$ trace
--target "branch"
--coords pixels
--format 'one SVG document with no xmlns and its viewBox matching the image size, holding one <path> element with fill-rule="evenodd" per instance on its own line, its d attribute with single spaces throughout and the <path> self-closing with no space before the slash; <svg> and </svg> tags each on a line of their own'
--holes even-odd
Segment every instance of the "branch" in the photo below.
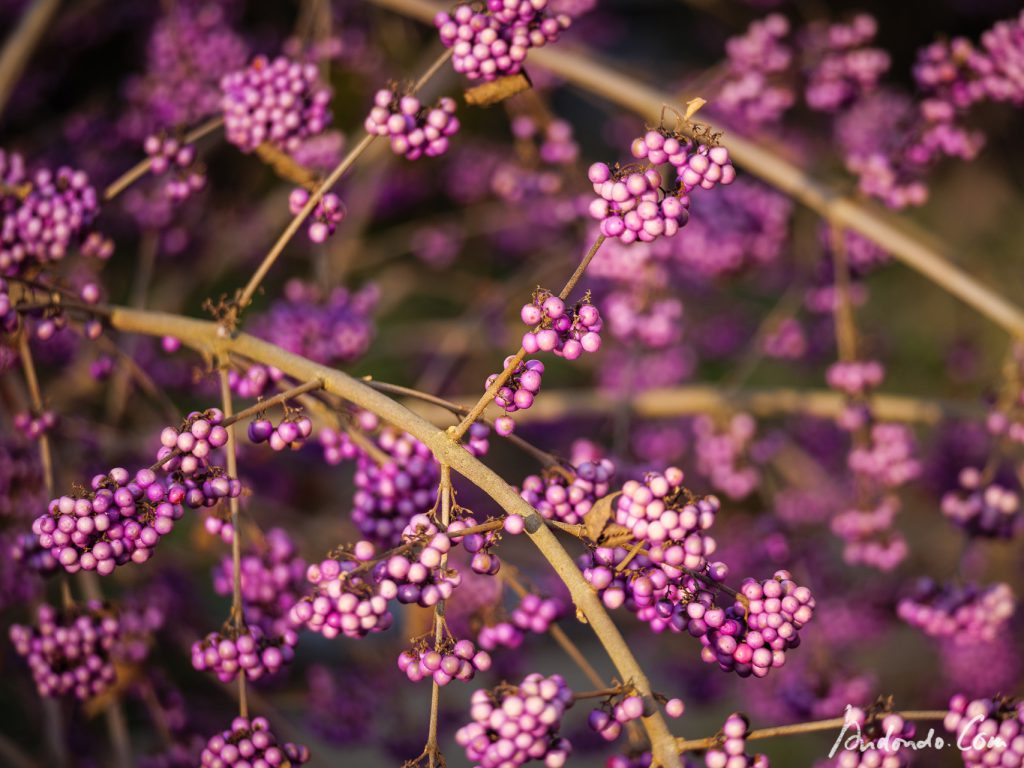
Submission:
<svg viewBox="0 0 1024 768">
<path fill-rule="evenodd" d="M 162 313 L 111 307 L 109 311 L 109 323 L 118 330 L 156 336 L 172 335 L 197 350 L 220 357 L 233 352 L 277 368 L 287 375 L 299 380 L 322 379 L 325 390 L 375 414 L 426 444 L 440 463 L 449 465 L 486 493 L 508 513 L 524 516 L 528 535 L 567 587 L 575 603 L 594 631 L 623 679 L 632 681 L 640 694 L 646 698 L 652 697 L 650 683 L 595 592 L 585 580 L 572 558 L 534 510 L 498 474 L 474 457 L 444 432 L 400 404 L 344 373 L 313 362 L 245 333 L 226 335 L 216 323 Z M 642 721 L 651 741 L 655 761 L 665 768 L 681 768 L 675 742 L 660 712 L 656 710 Z"/>
<path fill-rule="evenodd" d="M 933 238 L 917 226 L 873 204 L 864 203 L 842 195 L 825 183 L 761 145 L 739 135 L 720 123 L 710 129 L 728 133 L 728 147 L 733 160 L 752 174 L 803 204 L 837 226 L 854 230 L 876 243 L 897 258 L 1014 335 L 1024 337 L 1024 310 L 952 263 Z M 529 60 L 575 85 L 653 121 L 659 120 L 663 105 L 675 103 L 676 99 L 670 92 L 657 90 L 595 60 L 584 50 L 574 53 L 552 46 L 530 51 Z M 371 0 L 375 4 L 428 23 L 445 7 L 426 0 Z"/>
<path fill-rule="evenodd" d="M 42 37 L 60 4 L 60 0 L 34 0 L 25 9 L 17 26 L 13 28 L 7 38 L 0 56 L 0 113 L 2 113 L 32 53 Z"/>
</svg>

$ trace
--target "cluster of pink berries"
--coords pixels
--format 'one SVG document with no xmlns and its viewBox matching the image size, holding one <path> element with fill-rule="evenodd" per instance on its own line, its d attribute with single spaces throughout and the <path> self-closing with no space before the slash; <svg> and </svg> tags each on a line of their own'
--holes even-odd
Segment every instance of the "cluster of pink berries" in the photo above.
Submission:
<svg viewBox="0 0 1024 768">
<path fill-rule="evenodd" d="M 728 59 L 728 73 L 715 100 L 715 109 L 748 124 L 761 125 L 778 121 L 796 100 L 794 91 L 785 76 L 794 58 L 794 52 L 786 39 L 790 31 L 790 23 L 783 14 L 773 13 L 751 23 L 743 35 L 731 37 L 725 42 Z"/>
<path fill-rule="evenodd" d="M 376 555 L 376 548 L 369 542 L 361 541 L 356 543 L 352 553 L 343 554 L 341 559 L 328 558 L 317 564 L 311 564 L 307 570 L 307 580 L 315 586 L 314 595 L 303 598 L 291 608 L 290 619 L 294 625 L 304 625 L 330 639 L 340 634 L 353 638 L 361 638 L 372 632 L 380 632 L 389 628 L 394 618 L 388 609 L 388 600 L 377 592 L 368 571 Z"/>
<path fill-rule="evenodd" d="M 599 309 L 590 303 L 588 296 L 571 308 L 567 308 L 563 300 L 545 290 L 537 290 L 531 302 L 523 306 L 520 315 L 525 324 L 539 327 L 524 334 L 521 345 L 528 355 L 542 351 L 550 351 L 568 360 L 578 359 L 584 352 L 593 353 L 600 349 L 602 321 Z"/>
<path fill-rule="evenodd" d="M 908 556 L 909 549 L 903 534 L 893 528 L 894 519 L 900 508 L 900 500 L 896 495 L 888 494 L 881 497 L 874 505 L 846 510 L 836 515 L 831 522 L 831 531 L 844 541 L 844 561 L 850 565 L 864 565 L 883 571 L 892 571 Z"/>
<path fill-rule="evenodd" d="M 540 388 L 545 366 L 541 361 L 533 359 L 518 363 L 510 376 L 495 395 L 494 402 L 505 411 L 505 415 L 496 419 L 494 423 L 495 430 L 499 435 L 508 436 L 514 431 L 514 423 L 509 414 L 519 410 L 525 410 L 531 407 Z M 484 382 L 486 391 L 500 374 L 493 374 Z M 509 356 L 504 360 L 503 367 L 510 365 L 515 357 Z"/>
<path fill-rule="evenodd" d="M 973 467 L 961 469 L 959 476 L 960 489 L 947 492 L 942 498 L 941 508 L 944 515 L 966 531 L 970 536 L 1007 539 L 1013 538 L 1020 527 L 1022 518 L 1018 493 L 995 482 L 985 482 L 981 471 Z"/>
<path fill-rule="evenodd" d="M 459 130 L 460 125 L 456 115 L 456 103 L 452 98 L 442 97 L 432 109 L 422 105 L 419 99 L 410 94 L 401 96 L 393 89 L 382 89 L 375 92 L 374 105 L 365 121 L 365 129 L 369 134 L 389 138 L 392 152 L 409 160 L 415 160 L 423 156 L 438 157 L 447 151 L 450 137 Z"/>
<path fill-rule="evenodd" d="M 384 427 L 376 437 L 376 446 L 393 459 L 381 466 L 371 457 L 360 450 L 354 479 L 356 490 L 353 500 L 352 519 L 364 537 L 385 547 L 395 546 L 400 543 L 402 533 L 413 515 L 430 508 L 434 501 L 439 477 L 439 467 L 428 447 L 408 434 Z M 373 415 L 359 414 L 360 424 L 363 429 L 374 429 L 377 420 Z"/>
<path fill-rule="evenodd" d="M 321 133 L 330 122 L 330 90 L 319 82 L 317 65 L 291 60 L 281 55 L 271 61 L 266 56 L 257 56 L 247 68 L 227 74 L 220 81 L 226 138 L 245 152 L 251 152 L 267 141 L 288 153 L 295 152 L 308 137 Z"/>
<path fill-rule="evenodd" d="M 175 521 L 183 516 L 182 502 L 186 495 L 183 488 L 177 485 L 167 486 L 149 468 L 139 470 L 133 478 L 124 468 L 114 468 L 107 474 L 96 475 L 91 481 L 91 489 L 72 496 L 62 496 L 49 502 L 47 511 L 33 521 L 32 530 L 41 545 L 70 573 L 86 570 L 108 575 L 119 565 L 129 562 L 142 563 L 149 559 L 160 538 L 172 531 Z"/>
<path fill-rule="evenodd" d="M 569 27 L 571 20 L 567 14 L 552 15 L 547 8 L 549 0 L 532 0 L 526 3 L 519 0 L 487 0 L 487 12 L 475 10 L 470 4 L 458 4 L 451 13 L 439 12 L 434 21 L 443 45 L 453 50 L 453 67 L 471 80 L 481 79 L 487 81 L 520 72 L 529 49 L 557 41 L 562 31 Z"/>
<path fill-rule="evenodd" d="M 90 602 L 83 608 L 76 608 L 63 612 L 45 603 L 39 606 L 35 626 L 12 625 L 9 633 L 16 652 L 25 659 L 32 673 L 39 695 L 46 697 L 53 697 L 71 694 L 83 701 L 100 694 L 113 684 L 116 678 L 116 671 L 110 656 L 120 637 L 120 625 L 117 615 L 109 611 L 100 602 Z"/>
<path fill-rule="evenodd" d="M 870 716 L 864 709 L 857 707 L 848 707 L 845 716 L 846 727 L 855 729 L 861 736 L 860 745 L 852 749 L 844 748 L 836 757 L 833 765 L 837 768 L 904 768 L 911 764 L 912 749 L 902 746 L 913 741 L 916 732 L 915 725 L 894 712 L 880 716 Z"/>
<path fill-rule="evenodd" d="M 822 27 L 811 26 L 806 35 L 805 46 L 809 55 L 815 63 L 807 74 L 805 97 L 808 106 L 819 111 L 834 112 L 854 102 L 864 94 L 873 90 L 890 65 L 890 56 L 882 49 L 869 47 L 877 32 L 877 22 L 871 15 L 862 13 L 855 16 L 849 24 L 838 23 Z"/>
<path fill-rule="evenodd" d="M 227 476 L 223 468 L 214 466 L 188 477 L 184 477 L 180 482 L 176 481 L 169 487 L 170 492 L 183 495 L 184 504 L 193 509 L 216 506 L 224 499 L 240 497 L 242 490 L 242 485 L 238 479 Z"/>
<path fill-rule="evenodd" d="M 929 579 L 921 579 L 911 595 L 900 600 L 896 612 L 898 617 L 932 637 L 947 638 L 960 646 L 996 639 L 1015 611 L 1015 598 L 1011 587 L 1005 583 L 998 583 L 983 587 L 973 585 L 939 584 Z"/>
<path fill-rule="evenodd" d="M 765 755 L 759 754 L 752 756 L 746 754 L 746 747 L 747 735 L 750 729 L 749 722 L 745 716 L 739 713 L 733 713 L 728 716 L 722 728 L 722 740 L 720 745 L 708 750 L 705 756 L 705 764 L 707 768 L 769 768 L 769 760 Z"/>
<path fill-rule="evenodd" d="M 699 416 L 693 420 L 694 444 L 698 471 L 709 479 L 713 487 L 733 499 L 742 499 L 751 494 L 760 484 L 761 472 L 749 459 L 749 449 L 755 435 L 757 425 L 755 419 L 748 413 L 737 413 L 720 429 L 712 417 L 705 415 Z"/>
<path fill-rule="evenodd" d="M 945 729 L 956 736 L 956 743 L 964 746 L 961 754 L 965 768 L 982 768 L 986 766 L 1007 766 L 1024 765 L 1024 702 L 1002 697 L 987 699 L 969 700 L 967 696 L 958 693 L 951 698 L 944 724 Z"/>
<path fill-rule="evenodd" d="M 347 212 L 339 196 L 332 192 L 326 192 L 319 200 L 309 216 L 310 223 L 307 229 L 307 235 L 312 242 L 320 244 L 326 241 L 328 237 L 334 233 L 338 225 L 345 217 Z M 303 187 L 296 187 L 289 196 L 289 211 L 297 217 L 310 200 L 310 191 Z"/>
<path fill-rule="evenodd" d="M 511 621 L 505 621 L 492 625 L 486 625 L 481 628 L 478 637 L 478 641 L 481 647 L 491 650 L 499 646 L 514 648 L 520 647 L 526 633 L 543 634 L 564 614 L 565 606 L 561 601 L 548 597 L 544 597 L 528 592 L 511 614 Z"/>
<path fill-rule="evenodd" d="M 546 519 L 558 520 L 573 525 L 580 523 L 598 499 L 606 495 L 610 489 L 610 482 L 615 472 L 615 465 L 606 457 L 595 462 L 584 461 L 574 468 L 574 478 L 570 483 L 562 472 L 549 471 L 539 475 L 530 475 L 524 479 L 520 495 Z"/>
<path fill-rule="evenodd" d="M 424 607 L 432 607 L 442 601 L 450 599 L 454 591 L 461 583 L 461 577 L 457 569 L 441 567 L 451 549 L 452 542 L 448 535 L 442 533 L 426 514 L 421 513 L 413 516 L 402 535 L 403 543 L 410 546 L 406 551 L 381 560 L 373 569 L 373 577 L 377 584 L 378 593 L 387 599 L 395 599 L 404 604 L 418 604 Z"/>
<path fill-rule="evenodd" d="M 615 522 L 629 529 L 636 539 L 648 542 L 651 561 L 664 564 L 672 568 L 703 569 L 716 548 L 716 541 L 707 534 L 713 524 L 720 505 L 717 497 L 695 498 L 682 486 L 684 474 L 680 468 L 670 467 L 663 473 L 649 472 L 642 482 L 630 480 L 625 483 L 615 505 Z"/>
<path fill-rule="evenodd" d="M 742 677 L 764 677 L 774 668 L 783 666 L 786 661 L 786 651 L 800 645 L 799 630 L 813 618 L 815 601 L 809 588 L 796 585 L 788 571 L 777 571 L 773 578 L 762 581 L 746 578 L 740 588 L 741 599 L 725 610 L 714 607 L 703 601 L 695 601 L 685 607 L 689 620 L 688 631 L 699 638 L 702 645 L 701 658 L 708 663 L 717 663 L 724 671 L 734 671 Z"/>
<path fill-rule="evenodd" d="M 831 365 L 827 371 L 826 378 L 829 387 L 851 396 L 862 396 L 882 383 L 885 373 L 884 367 L 877 361 L 839 361 Z"/>
<path fill-rule="evenodd" d="M 650 130 L 631 143 L 631 153 L 636 159 L 645 160 L 655 166 L 668 163 L 674 166 L 683 189 L 687 192 L 698 186 L 704 189 L 710 189 L 720 183 L 726 185 L 734 181 L 736 173 L 726 148 L 710 142 L 702 143 L 664 128 Z"/>
<path fill-rule="evenodd" d="M 293 605 L 303 596 L 307 564 L 297 552 L 296 546 L 284 529 L 272 528 L 265 533 L 257 550 L 241 557 L 241 588 L 245 623 L 252 627 L 258 627 L 268 636 L 281 636 L 289 627 L 288 614 Z M 228 555 L 223 558 L 212 576 L 215 593 L 225 596 L 231 595 L 233 590 L 233 559 Z"/>
<path fill-rule="evenodd" d="M 462 534 L 462 532 L 479 524 L 476 519 L 469 515 L 464 515 L 449 524 L 447 533 L 454 543 L 456 539 L 467 553 L 472 555 L 470 563 L 471 570 L 477 574 L 494 576 L 500 570 L 501 560 L 492 550 L 499 540 L 499 534 L 493 531 Z M 516 535 L 524 530 L 525 524 L 519 515 L 508 515 L 504 522 L 504 530 L 512 535 Z"/>
<path fill-rule="evenodd" d="M 614 741 L 621 735 L 622 725 L 640 718 L 644 716 L 644 702 L 640 696 L 632 693 L 626 693 L 614 696 L 605 701 L 602 707 L 592 710 L 588 717 L 588 726 L 607 741 Z"/>
<path fill-rule="evenodd" d="M 181 427 L 166 426 L 160 435 L 161 447 L 155 457 L 166 472 L 179 472 L 185 476 L 191 476 L 209 468 L 212 450 L 223 447 L 227 443 L 228 435 L 226 428 L 222 424 L 225 414 L 218 408 L 211 408 L 202 412 L 194 411 L 188 414 Z"/>
<path fill-rule="evenodd" d="M 191 654 L 192 665 L 196 670 L 213 672 L 224 684 L 233 680 L 241 671 L 249 681 L 254 681 L 277 672 L 286 664 L 294 659 L 294 650 L 298 637 L 293 629 L 285 629 L 278 637 L 269 637 L 258 627 L 247 627 L 240 631 L 212 632 L 192 645 Z"/>
<path fill-rule="evenodd" d="M 43 264 L 61 260 L 74 245 L 84 243 L 88 238 L 90 226 L 99 212 L 99 197 L 84 171 L 61 166 L 56 172 L 41 168 L 32 177 L 27 174 L 21 157 L 15 153 L 6 154 L 0 149 L 0 271 L 6 274 L 16 271 L 27 258 Z M 94 252 L 99 256 L 108 255 L 105 245 Z"/>
<path fill-rule="evenodd" d="M 444 652 L 431 648 L 425 643 L 413 649 L 404 651 L 398 656 L 398 666 L 412 682 L 418 682 L 424 679 L 430 679 L 438 685 L 443 686 L 454 680 L 468 681 L 474 678 L 477 671 L 484 672 L 491 667 L 491 656 L 484 650 L 477 650 L 472 640 L 462 639 L 451 644 Z"/>
<path fill-rule="evenodd" d="M 200 768 L 217 768 L 235 766 L 242 768 L 262 766 L 277 768 L 293 768 L 307 762 L 311 756 L 307 747 L 289 742 L 280 743 L 271 731 L 267 720 L 262 717 L 249 718 L 237 717 L 232 722 L 230 728 L 210 738 L 207 742 L 200 756 Z"/>
<path fill-rule="evenodd" d="M 536 139 L 538 143 L 537 152 L 542 162 L 552 165 L 567 165 L 575 162 L 579 155 L 579 146 L 573 138 L 573 127 L 567 120 L 553 119 L 544 123 L 542 127 L 529 115 L 517 115 L 512 121 L 512 132 L 517 140 L 524 141 Z"/>
<path fill-rule="evenodd" d="M 571 750 L 570 742 L 557 736 L 563 715 L 573 702 L 573 694 L 559 674 L 547 677 L 534 673 L 527 676 L 518 686 L 502 685 L 492 691 L 478 690 L 472 694 L 470 712 L 472 721 L 456 732 L 456 742 L 465 749 L 468 759 L 481 768 L 515 768 L 531 760 L 542 760 L 547 768 L 562 768 Z"/>
<path fill-rule="evenodd" d="M 196 164 L 196 150 L 194 145 L 182 143 L 175 138 L 150 135 L 145 140 L 143 145 L 146 154 L 150 159 L 150 172 L 157 177 L 174 170 L 174 175 L 165 181 L 163 188 L 164 193 L 171 201 L 179 203 L 205 187 L 206 179 L 201 167 Z"/>
<path fill-rule="evenodd" d="M 684 195 L 661 195 L 662 176 L 655 168 L 637 169 L 628 167 L 612 169 L 604 163 L 595 163 L 589 169 L 588 176 L 598 197 L 593 200 L 588 209 L 591 216 L 600 221 L 600 230 L 604 236 L 618 239 L 627 244 L 637 241 L 651 242 L 661 235 L 671 237 L 688 222 L 689 199 Z"/>
<path fill-rule="evenodd" d="M 58 422 L 58 416 L 56 412 L 51 410 L 44 410 L 37 414 L 27 411 L 18 412 L 14 415 L 13 422 L 14 427 L 23 435 L 30 440 L 34 440 L 54 429 Z"/>
<path fill-rule="evenodd" d="M 312 434 L 313 426 L 311 419 L 297 411 L 289 410 L 275 428 L 270 419 L 262 418 L 257 418 L 250 423 L 248 429 L 249 439 L 254 443 L 260 443 L 267 442 L 274 451 L 282 451 L 287 449 L 296 450 L 302 447 L 305 441 Z"/>
<path fill-rule="evenodd" d="M 914 455 L 916 447 L 913 435 L 909 427 L 901 423 L 884 422 L 872 425 L 869 436 L 871 441 L 868 445 L 856 447 L 849 452 L 847 465 L 852 472 L 871 479 L 882 486 L 891 488 L 903 485 L 918 477 L 922 470 L 922 463 Z"/>
</svg>

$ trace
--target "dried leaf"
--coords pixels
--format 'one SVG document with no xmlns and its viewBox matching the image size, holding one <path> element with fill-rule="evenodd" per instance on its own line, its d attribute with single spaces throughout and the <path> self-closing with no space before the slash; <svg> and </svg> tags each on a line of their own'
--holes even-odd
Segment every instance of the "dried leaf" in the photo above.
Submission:
<svg viewBox="0 0 1024 768">
<path fill-rule="evenodd" d="M 586 537 L 595 542 L 600 542 L 602 534 L 612 517 L 615 500 L 621 493 L 621 491 L 599 498 L 584 516 L 584 529 Z"/>
<path fill-rule="evenodd" d="M 464 97 L 467 104 L 482 107 L 491 106 L 529 89 L 532 85 L 525 73 L 519 73 L 479 85 L 465 91 Z"/>
</svg>

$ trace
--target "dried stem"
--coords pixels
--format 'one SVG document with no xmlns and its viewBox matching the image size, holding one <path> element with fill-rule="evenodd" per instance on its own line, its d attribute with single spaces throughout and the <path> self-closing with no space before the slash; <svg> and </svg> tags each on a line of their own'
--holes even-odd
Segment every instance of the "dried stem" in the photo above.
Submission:
<svg viewBox="0 0 1024 768">
<path fill-rule="evenodd" d="M 804 734 L 842 728 L 846 723 L 846 719 L 841 717 L 826 720 L 810 722 L 753 730 L 746 735 L 747 740 L 758 740 L 790 735 Z M 713 736 L 701 739 L 689 740 L 681 738 L 677 740 L 677 749 L 681 752 L 710 749 L 721 743 L 721 737 Z M 926 721 L 935 720 L 943 720 L 948 713 L 944 711 L 904 711 L 896 713 L 906 720 Z"/>
<path fill-rule="evenodd" d="M 45 32 L 60 4 L 60 0 L 35 0 L 26 6 L 17 25 L 11 29 L 0 54 L 0 113 L 2 113 L 29 59 Z"/>
<path fill-rule="evenodd" d="M 427 741 L 424 752 L 430 768 L 436 768 L 439 752 L 437 733 L 439 713 L 439 685 L 435 679 L 432 683 L 431 704 Z M 452 486 L 449 466 L 442 463 L 439 487 L 441 524 L 442 530 L 446 530 L 451 521 Z M 439 651 L 444 631 L 445 601 L 440 599 L 435 605 L 434 618 L 434 635 L 435 649 Z M 440 570 L 447 566 L 447 553 L 441 555 Z"/>
<path fill-rule="evenodd" d="M 235 628 L 240 631 L 245 627 L 241 583 L 241 541 L 242 535 L 239 517 L 240 509 L 238 497 L 233 496 L 229 498 L 230 519 L 233 531 L 232 542 L 232 560 L 233 590 L 231 615 Z M 233 424 L 237 419 L 229 422 L 233 414 L 233 406 L 227 368 L 222 366 L 219 371 L 222 406 L 227 426 L 228 438 L 226 446 L 226 469 L 230 477 L 237 478 L 236 434 Z M 239 713 L 242 718 L 248 718 L 248 704 L 245 673 L 242 669 L 238 675 Z"/>
</svg>

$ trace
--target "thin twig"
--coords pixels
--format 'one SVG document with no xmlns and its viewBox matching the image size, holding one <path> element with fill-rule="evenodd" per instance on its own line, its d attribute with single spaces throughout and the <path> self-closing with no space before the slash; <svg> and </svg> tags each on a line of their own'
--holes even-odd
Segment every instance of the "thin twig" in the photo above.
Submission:
<svg viewBox="0 0 1024 768">
<path fill-rule="evenodd" d="M 0 53 L 0 113 L 2 113 L 27 63 L 57 10 L 61 0 L 35 0 L 26 6 L 17 25 L 12 28 Z"/>
</svg>

